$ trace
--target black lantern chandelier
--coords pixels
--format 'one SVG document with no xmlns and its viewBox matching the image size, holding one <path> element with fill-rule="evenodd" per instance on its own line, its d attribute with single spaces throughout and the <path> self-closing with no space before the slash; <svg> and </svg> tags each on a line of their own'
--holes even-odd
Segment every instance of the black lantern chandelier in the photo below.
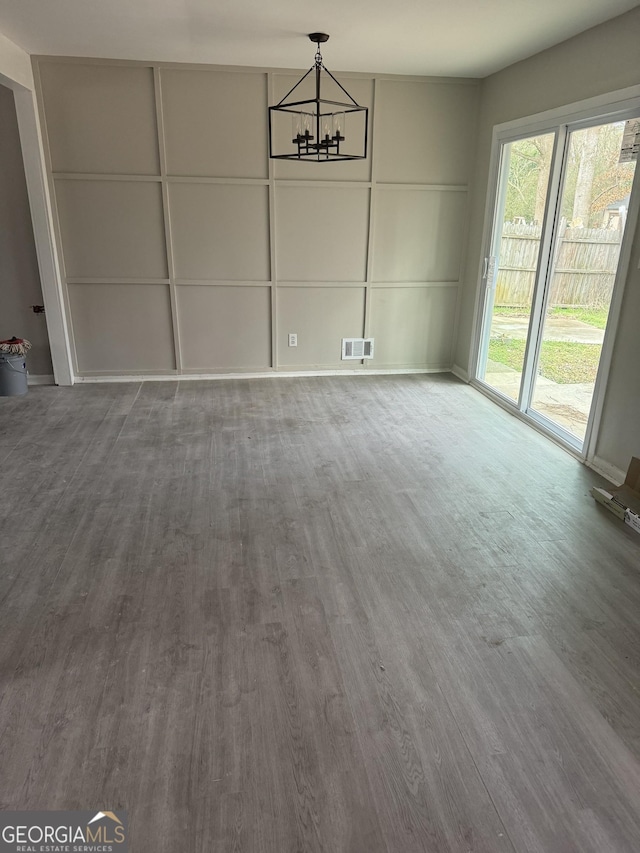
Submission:
<svg viewBox="0 0 640 853">
<path fill-rule="evenodd" d="M 329 35 L 322 33 L 311 33 L 308 38 L 317 45 L 314 64 L 285 96 L 275 105 L 269 107 L 269 156 L 273 159 L 304 160 L 320 162 L 365 159 L 367 155 L 367 140 L 368 108 L 359 105 L 324 65 L 319 45 L 328 42 Z M 321 97 L 321 87 L 327 76 L 349 100 L 333 100 Z M 294 92 L 315 71 L 315 96 L 296 101 Z"/>
</svg>

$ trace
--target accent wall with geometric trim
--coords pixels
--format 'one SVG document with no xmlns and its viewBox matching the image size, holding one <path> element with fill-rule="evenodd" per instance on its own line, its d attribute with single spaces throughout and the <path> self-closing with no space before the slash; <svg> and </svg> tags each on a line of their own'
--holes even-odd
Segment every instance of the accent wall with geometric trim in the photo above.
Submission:
<svg viewBox="0 0 640 853">
<path fill-rule="evenodd" d="M 467 219 L 467 189 L 473 158 L 479 82 L 465 79 L 391 77 L 336 73 L 357 101 L 369 107 L 369 154 L 366 160 L 323 164 L 268 160 L 267 106 L 283 97 L 300 75 L 286 71 L 41 57 L 35 60 L 35 72 L 77 376 L 220 374 L 246 372 L 451 368 Z M 341 361 L 342 337 L 375 337 L 375 358 L 369 362 Z M 298 334 L 298 347 L 288 347 L 288 333 Z"/>
</svg>

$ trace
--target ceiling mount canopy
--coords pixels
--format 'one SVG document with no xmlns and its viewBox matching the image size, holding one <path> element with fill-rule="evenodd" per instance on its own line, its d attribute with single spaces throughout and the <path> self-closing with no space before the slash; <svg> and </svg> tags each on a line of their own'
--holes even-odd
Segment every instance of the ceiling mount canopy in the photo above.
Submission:
<svg viewBox="0 0 640 853">
<path fill-rule="evenodd" d="M 276 105 L 269 107 L 269 158 L 321 162 L 365 159 L 367 155 L 368 108 L 360 105 L 338 81 L 324 65 L 319 45 L 328 42 L 329 35 L 322 33 L 312 33 L 307 37 L 317 45 L 314 64 Z"/>
</svg>

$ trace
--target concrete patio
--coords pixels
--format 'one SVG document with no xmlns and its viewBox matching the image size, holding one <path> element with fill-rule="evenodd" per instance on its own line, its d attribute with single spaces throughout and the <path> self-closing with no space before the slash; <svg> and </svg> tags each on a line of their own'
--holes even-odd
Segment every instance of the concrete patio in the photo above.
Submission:
<svg viewBox="0 0 640 853">
<path fill-rule="evenodd" d="M 579 438 L 584 439 L 594 388 L 594 383 L 561 384 L 538 375 L 532 401 L 531 408 L 552 420 Z M 601 345 L 604 338 L 604 331 L 574 318 L 548 317 L 544 329 L 545 340 L 561 341 Z M 521 372 L 498 362 L 488 360 L 484 381 L 510 399 L 517 400 L 521 381 Z M 497 315 L 492 319 L 491 338 L 503 337 L 518 340 L 526 340 L 528 328 L 528 317 Z"/>
</svg>

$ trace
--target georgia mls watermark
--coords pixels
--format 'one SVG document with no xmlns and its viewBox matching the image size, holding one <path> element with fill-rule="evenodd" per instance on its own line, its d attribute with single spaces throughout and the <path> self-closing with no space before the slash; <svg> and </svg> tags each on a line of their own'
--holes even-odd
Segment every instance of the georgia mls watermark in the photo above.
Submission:
<svg viewBox="0 0 640 853">
<path fill-rule="evenodd" d="M 125 811 L 87 811 L 21 811 L 0 813 L 0 853 L 127 853 L 127 824 Z"/>
</svg>

